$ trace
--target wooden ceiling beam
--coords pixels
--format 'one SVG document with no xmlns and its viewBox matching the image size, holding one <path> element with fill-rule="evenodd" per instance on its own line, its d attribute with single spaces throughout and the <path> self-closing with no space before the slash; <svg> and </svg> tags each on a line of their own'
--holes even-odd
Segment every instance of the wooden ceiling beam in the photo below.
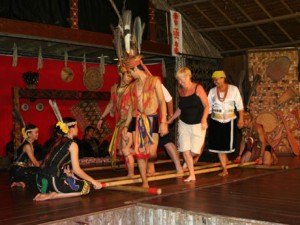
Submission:
<svg viewBox="0 0 300 225">
<path fill-rule="evenodd" d="M 113 50 L 113 36 L 108 34 L 94 32 L 74 29 L 30 22 L 14 20 L 8 19 L 0 18 L 0 36 L 15 37 L 34 40 L 38 40 L 61 43 L 70 44 L 100 48 L 104 48 Z M 171 56 L 171 49 L 170 45 L 168 45 L 151 41 L 143 40 L 142 47 L 142 51 L 149 54 Z"/>
<path fill-rule="evenodd" d="M 217 5 L 213 2 L 211 2 L 212 5 L 216 8 L 217 8 L 218 11 L 225 17 L 230 24 L 234 24 L 234 22 L 223 12 L 224 11 L 220 9 L 218 5 Z M 237 30 L 252 46 L 255 46 L 255 44 L 249 39 L 247 35 L 244 34 L 244 32 L 242 32 L 238 27 Z"/>
<path fill-rule="evenodd" d="M 291 37 L 282 27 L 277 21 L 274 21 L 274 23 L 279 29 L 280 30 L 283 32 L 290 41 L 292 41 L 295 39 L 291 38 Z M 273 17 L 265 8 L 258 0 L 255 0 L 256 3 L 263 11 L 269 18 L 273 18 Z"/>
<path fill-rule="evenodd" d="M 194 5 L 194 6 L 198 11 L 198 12 L 202 14 L 204 18 L 205 17 L 213 26 L 217 27 L 217 25 L 208 17 L 210 16 L 208 16 L 201 10 L 200 10 L 198 6 Z M 226 38 L 224 39 L 228 39 L 226 40 L 232 44 L 232 46 L 233 46 L 237 49 L 241 48 L 235 44 L 223 31 L 220 31 L 220 33 Z"/>
<path fill-rule="evenodd" d="M 236 0 L 231 0 L 232 2 L 240 11 L 249 21 L 253 22 L 253 20 L 242 8 L 239 4 L 234 1 Z M 269 42 L 269 43 L 274 44 L 274 43 L 270 38 L 259 26 L 255 26 L 259 31 Z"/>
<path fill-rule="evenodd" d="M 174 4 L 170 4 L 171 7 L 176 7 L 174 8 L 183 6 L 192 5 L 198 3 L 208 2 L 210 0 L 195 0 L 193 1 L 185 2 Z"/>
<path fill-rule="evenodd" d="M 234 25 L 222 26 L 211 28 L 205 28 L 197 29 L 198 31 L 205 32 L 217 31 L 233 29 L 237 28 L 253 26 L 269 23 L 282 20 L 290 19 L 295 18 L 299 18 L 300 16 L 300 12 L 297 12 L 290 15 L 286 15 L 282 16 L 274 17 L 267 19 L 259 20 L 251 22 L 235 24 Z"/>
</svg>

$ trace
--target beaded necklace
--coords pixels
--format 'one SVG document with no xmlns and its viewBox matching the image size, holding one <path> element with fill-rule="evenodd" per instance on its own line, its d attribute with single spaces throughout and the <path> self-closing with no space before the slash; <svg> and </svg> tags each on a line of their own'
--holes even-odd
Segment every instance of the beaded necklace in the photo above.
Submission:
<svg viewBox="0 0 300 225">
<path fill-rule="evenodd" d="M 217 88 L 217 94 L 219 101 L 223 102 L 226 98 L 228 91 L 228 84 L 226 84 L 225 93 L 224 91 L 224 96 L 222 97 L 221 98 L 219 88 Z"/>
</svg>

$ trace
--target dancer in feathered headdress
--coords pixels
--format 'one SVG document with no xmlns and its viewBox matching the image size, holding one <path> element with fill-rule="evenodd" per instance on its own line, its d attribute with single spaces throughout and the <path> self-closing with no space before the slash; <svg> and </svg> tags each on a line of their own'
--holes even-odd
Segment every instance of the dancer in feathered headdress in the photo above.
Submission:
<svg viewBox="0 0 300 225">
<path fill-rule="evenodd" d="M 78 145 L 73 139 L 78 133 L 77 121 L 70 117 L 62 118 L 56 102 L 49 100 L 49 103 L 53 110 L 58 121 L 56 124 L 56 131 L 58 136 L 50 151 L 41 166 L 41 170 L 37 177 L 37 187 L 41 193 L 37 194 L 34 200 L 39 201 L 61 198 L 73 197 L 88 194 L 90 190 L 90 182 L 96 190 L 102 187 L 101 183 L 91 177 L 80 168 L 78 157 Z"/>
</svg>

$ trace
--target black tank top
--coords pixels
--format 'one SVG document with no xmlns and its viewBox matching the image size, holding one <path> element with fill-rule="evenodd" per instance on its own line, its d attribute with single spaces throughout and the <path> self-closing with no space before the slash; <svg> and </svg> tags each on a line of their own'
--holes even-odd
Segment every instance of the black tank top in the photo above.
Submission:
<svg viewBox="0 0 300 225">
<path fill-rule="evenodd" d="M 196 90 L 198 86 L 198 83 L 193 94 L 189 96 L 183 96 L 185 97 L 179 96 L 179 107 L 181 111 L 180 119 L 185 123 L 188 124 L 196 124 L 201 123 L 202 116 L 203 114 L 203 109 L 204 111 L 203 105 L 199 97 L 196 93 Z"/>
</svg>

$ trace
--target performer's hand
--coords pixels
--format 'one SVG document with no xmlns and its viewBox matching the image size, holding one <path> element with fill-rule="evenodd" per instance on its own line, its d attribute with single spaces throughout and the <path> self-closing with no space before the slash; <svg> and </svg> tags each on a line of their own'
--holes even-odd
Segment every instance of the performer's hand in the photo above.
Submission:
<svg viewBox="0 0 300 225">
<path fill-rule="evenodd" d="M 122 130 L 122 136 L 123 140 L 127 141 L 126 140 L 129 138 L 127 137 L 128 127 L 126 126 L 124 126 Z"/>
<path fill-rule="evenodd" d="M 208 126 L 207 122 L 203 122 L 205 123 L 201 123 L 201 128 L 202 130 L 206 130 L 208 127 Z"/>
<path fill-rule="evenodd" d="M 95 188 L 97 190 L 102 188 L 102 186 L 101 182 L 95 180 L 93 183 L 94 190 Z"/>
<path fill-rule="evenodd" d="M 164 136 L 169 133 L 168 128 L 168 124 L 164 122 L 162 122 L 160 123 L 159 132 L 161 137 Z"/>
<path fill-rule="evenodd" d="M 244 124 L 244 123 L 243 119 L 239 119 L 237 125 L 239 129 L 243 128 Z"/>
<path fill-rule="evenodd" d="M 97 128 L 100 130 L 102 125 L 103 119 L 100 119 L 97 124 Z"/>
</svg>

